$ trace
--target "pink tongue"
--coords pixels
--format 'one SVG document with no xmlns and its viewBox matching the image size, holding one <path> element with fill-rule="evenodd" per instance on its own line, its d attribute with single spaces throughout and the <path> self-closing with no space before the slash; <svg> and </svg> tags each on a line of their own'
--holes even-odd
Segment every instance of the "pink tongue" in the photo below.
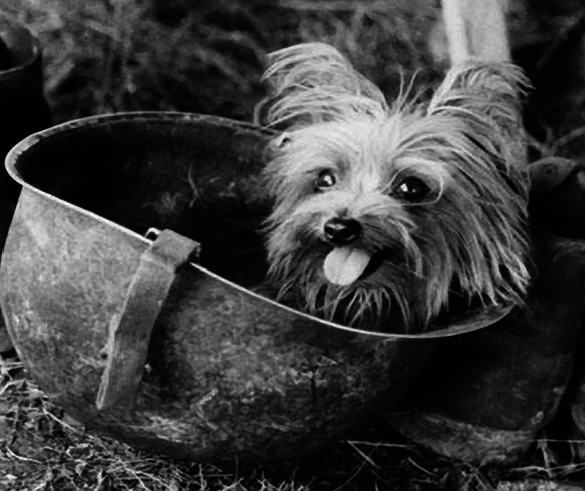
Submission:
<svg viewBox="0 0 585 491">
<path fill-rule="evenodd" d="M 348 286 L 357 280 L 362 274 L 366 268 L 370 260 L 370 256 L 366 251 L 356 248 L 350 246 L 334 248 L 327 256 L 324 262 L 324 273 L 327 279 L 332 283 L 342 286 Z"/>
</svg>

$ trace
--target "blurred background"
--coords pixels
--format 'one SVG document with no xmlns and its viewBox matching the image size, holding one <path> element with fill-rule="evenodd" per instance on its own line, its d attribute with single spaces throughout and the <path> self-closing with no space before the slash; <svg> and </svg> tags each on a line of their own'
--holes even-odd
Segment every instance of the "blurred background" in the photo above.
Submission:
<svg viewBox="0 0 585 491">
<path fill-rule="evenodd" d="M 1 0 L 0 13 L 27 25 L 39 39 L 44 52 L 45 68 L 45 92 L 57 123 L 83 116 L 131 110 L 173 110 L 203 113 L 251 121 L 254 106 L 263 96 L 261 77 L 265 53 L 296 43 L 316 40 L 333 44 L 349 57 L 356 68 L 381 87 L 390 98 L 399 90 L 400 80 L 416 74 L 415 88 L 424 90 L 438 81 L 447 65 L 445 40 L 442 25 L 439 0 L 215 0 L 211 2 L 187 0 Z M 526 69 L 537 89 L 533 97 L 540 127 L 531 129 L 542 140 L 582 125 L 585 66 L 584 44 L 585 8 L 580 0 L 507 0 L 511 41 L 515 60 Z"/>
<path fill-rule="evenodd" d="M 184 0 L 1 0 L 0 11 L 26 24 L 39 39 L 44 51 L 45 69 L 45 91 L 57 122 L 94 114 L 134 110 L 177 110 L 211 114 L 251 121 L 255 104 L 263 95 L 260 81 L 265 53 L 299 42 L 317 40 L 331 43 L 341 49 L 364 74 L 390 92 L 398 89 L 401 75 L 418 74 L 416 79 L 423 83 L 433 80 L 439 73 L 428 48 L 429 30 L 436 21 L 438 0 L 216 0 L 212 2 Z"/>
</svg>

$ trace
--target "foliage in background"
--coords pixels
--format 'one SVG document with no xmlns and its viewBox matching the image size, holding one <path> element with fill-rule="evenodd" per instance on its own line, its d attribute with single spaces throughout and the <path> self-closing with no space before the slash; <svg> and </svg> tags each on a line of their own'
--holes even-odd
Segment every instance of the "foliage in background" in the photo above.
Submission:
<svg viewBox="0 0 585 491">
<path fill-rule="evenodd" d="M 402 72 L 407 76 L 418 72 L 420 81 L 430 80 L 434 72 L 427 54 L 425 32 L 435 16 L 432 2 L 420 0 L 357 0 L 306 0 L 218 0 L 211 2 L 124 0 L 2 0 L 0 11 L 25 24 L 38 36 L 44 51 L 47 95 L 58 122 L 87 115 L 134 110 L 175 110 L 205 113 L 251 121 L 254 104 L 264 95 L 260 81 L 265 53 L 299 42 L 317 40 L 331 43 L 343 50 L 362 72 L 385 89 L 397 90 Z"/>
</svg>

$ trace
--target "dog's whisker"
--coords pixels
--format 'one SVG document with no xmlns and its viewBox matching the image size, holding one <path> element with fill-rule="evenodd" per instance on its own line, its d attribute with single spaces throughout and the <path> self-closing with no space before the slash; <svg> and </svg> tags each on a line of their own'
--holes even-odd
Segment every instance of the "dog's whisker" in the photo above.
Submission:
<svg viewBox="0 0 585 491">
<path fill-rule="evenodd" d="M 521 71 L 509 63 L 472 62 L 453 67 L 428 104 L 411 98 L 415 80 L 402 81 L 398 99 L 389 105 L 377 87 L 356 72 L 341 54 L 330 46 L 314 43 L 288 48 L 272 55 L 265 77 L 273 90 L 256 113 L 267 125 L 287 129 L 286 138 L 275 138 L 265 172 L 267 190 L 274 200 L 274 208 L 266 223 L 269 276 L 283 302 L 292 299 L 313 315 L 369 329 L 385 329 L 389 319 L 402 318 L 407 330 L 425 329 L 449 307 L 453 294 L 487 307 L 499 304 L 521 304 L 530 283 L 530 247 L 526 224 L 527 186 L 519 103 L 527 83 Z"/>
</svg>

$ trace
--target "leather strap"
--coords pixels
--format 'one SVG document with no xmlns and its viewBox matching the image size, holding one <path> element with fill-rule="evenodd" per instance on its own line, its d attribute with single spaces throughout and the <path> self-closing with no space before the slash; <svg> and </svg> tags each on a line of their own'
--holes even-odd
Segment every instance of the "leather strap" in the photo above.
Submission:
<svg viewBox="0 0 585 491">
<path fill-rule="evenodd" d="M 137 271 L 128 290 L 123 306 L 121 314 L 114 316 L 110 324 L 109 339 L 105 349 L 107 356 L 107 362 L 96 399 L 96 405 L 99 411 L 107 409 L 129 411 L 133 409 L 137 396 L 147 356 L 152 329 L 175 277 L 177 268 L 186 263 L 195 255 L 199 253 L 199 243 L 168 230 L 159 233 L 157 237 L 143 254 Z"/>
</svg>

